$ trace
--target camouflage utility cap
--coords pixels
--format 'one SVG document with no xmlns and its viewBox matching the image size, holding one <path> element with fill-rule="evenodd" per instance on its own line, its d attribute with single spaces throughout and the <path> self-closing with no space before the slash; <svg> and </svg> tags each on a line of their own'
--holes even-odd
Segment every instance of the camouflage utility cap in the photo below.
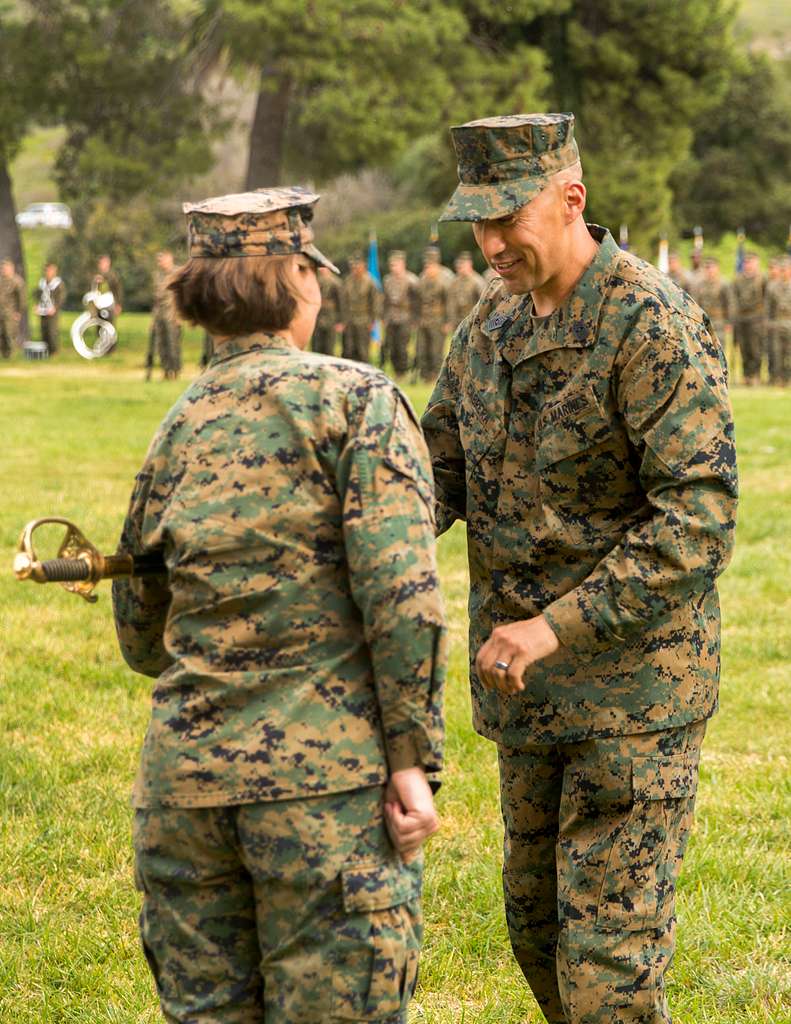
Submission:
<svg viewBox="0 0 791 1024">
<path fill-rule="evenodd" d="M 309 222 L 313 215 L 312 206 L 320 199 L 318 195 L 301 186 L 266 189 L 211 198 L 195 203 L 185 203 L 182 207 L 188 222 L 188 248 L 190 257 L 220 258 L 281 255 L 303 253 L 319 264 L 339 274 L 338 268 L 313 245 L 314 234 Z"/>
<path fill-rule="evenodd" d="M 580 158 L 574 136 L 574 115 L 570 113 L 550 113 L 499 116 L 479 120 L 450 128 L 457 157 L 459 184 L 440 218 L 444 221 L 479 221 L 507 216 L 526 204 L 545 188 L 553 175 L 573 165 Z"/>
</svg>

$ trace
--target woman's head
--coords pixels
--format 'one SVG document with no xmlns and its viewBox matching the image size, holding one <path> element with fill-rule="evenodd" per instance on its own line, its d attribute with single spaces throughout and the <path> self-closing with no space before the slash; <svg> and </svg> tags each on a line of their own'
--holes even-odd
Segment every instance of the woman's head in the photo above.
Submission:
<svg viewBox="0 0 791 1024">
<path fill-rule="evenodd" d="M 197 324 L 216 336 L 233 336 L 263 332 L 287 331 L 293 324 L 299 329 L 309 324 L 308 339 L 313 328 L 321 301 L 314 261 L 303 253 L 282 255 L 216 258 L 194 257 L 174 272 L 168 283 L 179 315 L 182 319 Z"/>
<path fill-rule="evenodd" d="M 304 348 L 310 338 L 321 301 L 315 267 L 322 264 L 337 273 L 337 269 L 313 244 L 313 232 L 310 224 L 317 195 L 299 187 L 287 187 L 219 197 L 183 206 L 188 220 L 189 262 L 174 272 L 168 283 L 180 316 L 221 337 L 262 332 L 290 333 L 295 343 Z"/>
</svg>

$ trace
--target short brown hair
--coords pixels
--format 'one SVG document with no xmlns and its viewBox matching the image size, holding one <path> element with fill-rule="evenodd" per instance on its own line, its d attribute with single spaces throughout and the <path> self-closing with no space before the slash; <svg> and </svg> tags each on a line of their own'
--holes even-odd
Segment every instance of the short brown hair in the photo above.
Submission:
<svg viewBox="0 0 791 1024">
<path fill-rule="evenodd" d="M 293 276 L 289 274 L 289 265 L 295 258 L 294 253 L 285 255 L 221 258 L 193 257 L 170 276 L 167 287 L 173 294 L 177 312 L 181 318 L 198 325 L 213 334 L 229 336 L 286 329 L 296 313 L 298 293 Z"/>
</svg>

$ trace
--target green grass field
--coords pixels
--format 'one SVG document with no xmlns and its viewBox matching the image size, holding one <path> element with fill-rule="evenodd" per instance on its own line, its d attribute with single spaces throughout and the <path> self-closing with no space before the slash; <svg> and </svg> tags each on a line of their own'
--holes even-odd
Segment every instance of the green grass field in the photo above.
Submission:
<svg viewBox="0 0 791 1024">
<path fill-rule="evenodd" d="M 120 1024 L 159 1021 L 153 989 L 136 936 L 138 897 L 132 885 L 129 791 L 148 712 L 149 681 L 125 668 L 115 645 L 108 585 L 93 607 L 57 588 L 15 583 L 8 570 L 19 531 L 27 519 L 48 513 L 71 517 L 105 550 L 115 546 L 132 481 L 156 425 L 185 383 L 142 382 L 146 318 L 123 316 L 118 353 L 88 365 L 70 351 L 47 364 L 25 363 L 20 356 L 0 366 L 0 392 L 6 438 L 0 456 L 0 598 L 4 615 L 0 635 L 0 1023 L 5 1024 Z M 722 583 L 725 634 L 721 710 L 712 723 L 704 750 L 697 822 L 679 892 L 679 945 L 670 988 L 677 1021 L 686 1024 L 779 1024 L 791 1021 L 788 698 L 791 537 L 791 393 L 767 388 L 734 392 L 743 491 L 736 556 Z M 501 844 L 494 747 L 472 733 L 466 678 L 466 575 L 464 534 L 457 528 L 441 540 L 441 566 L 452 630 L 453 652 L 447 699 L 448 769 L 439 801 L 444 828 L 429 846 L 426 892 L 427 940 L 419 988 L 410 1020 L 440 1024 L 534 1024 L 542 1019 L 510 956 L 502 914 L 499 876 Z M 185 381 L 196 371 L 200 335 L 187 335 Z M 415 406 L 423 408 L 428 388 L 409 388 Z"/>
</svg>

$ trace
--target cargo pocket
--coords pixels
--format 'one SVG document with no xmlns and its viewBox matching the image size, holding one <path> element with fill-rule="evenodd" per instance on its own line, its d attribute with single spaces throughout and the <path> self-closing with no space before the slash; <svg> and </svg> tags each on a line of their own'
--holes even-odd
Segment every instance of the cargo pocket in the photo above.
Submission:
<svg viewBox="0 0 791 1024">
<path fill-rule="evenodd" d="M 630 814 L 614 837 L 604 873 L 597 907 L 597 924 L 600 928 L 633 931 L 664 928 L 673 912 L 676 883 L 690 831 L 698 776 L 698 756 L 685 754 L 669 757 L 635 757 L 632 763 L 632 805 Z"/>
<path fill-rule="evenodd" d="M 385 863 L 352 865 L 344 869 L 341 875 L 343 904 L 345 915 L 339 931 L 333 967 L 332 1020 L 379 1021 L 398 1014 L 405 1008 L 415 989 L 422 930 L 420 899 L 422 865 L 418 862 L 408 865 L 393 861 Z"/>
</svg>

